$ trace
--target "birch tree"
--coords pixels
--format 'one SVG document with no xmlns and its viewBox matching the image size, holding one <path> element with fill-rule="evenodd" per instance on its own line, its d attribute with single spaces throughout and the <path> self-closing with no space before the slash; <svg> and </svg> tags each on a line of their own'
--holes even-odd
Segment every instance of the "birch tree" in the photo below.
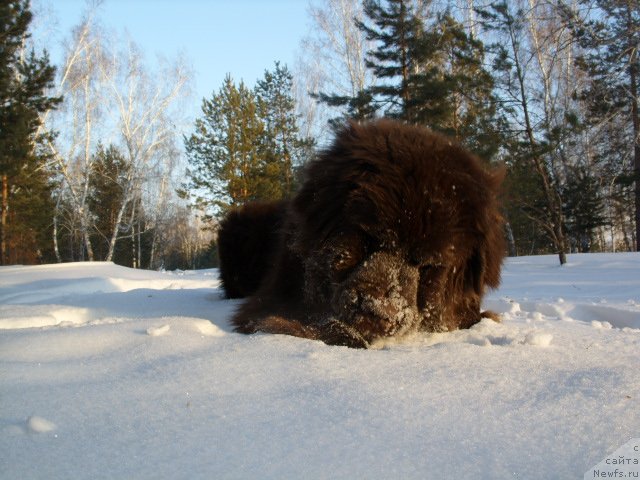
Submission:
<svg viewBox="0 0 640 480">
<path fill-rule="evenodd" d="M 160 61 L 158 71 L 149 74 L 142 52 L 132 41 L 111 33 L 107 42 L 94 16 L 95 11 L 89 13 L 79 27 L 74 30 L 67 48 L 66 59 L 59 78 L 58 90 L 64 94 L 66 101 L 60 114 L 46 114 L 45 119 L 50 125 L 59 126 L 62 133 L 58 139 L 48 142 L 59 179 L 58 198 L 58 214 L 54 220 L 54 242 L 57 246 L 59 229 L 66 229 L 72 236 L 77 224 L 84 247 L 80 258 L 95 259 L 92 243 L 92 235 L 95 231 L 95 214 L 87 205 L 90 198 L 96 148 L 99 142 L 116 145 L 123 154 L 127 167 L 118 179 L 122 195 L 113 223 L 113 230 L 109 232 L 107 254 L 102 260 L 113 261 L 117 240 L 124 238 L 134 239 L 133 225 L 154 224 L 139 221 L 138 216 L 142 211 L 158 212 L 155 203 L 165 201 L 172 190 L 169 185 L 178 154 L 175 146 L 178 135 L 177 129 L 182 121 L 181 116 L 171 109 L 187 94 L 190 74 L 183 61 Z M 59 261 L 63 257 L 56 246 Z M 135 255 L 136 263 L 140 264 L 139 255 Z"/>
<path fill-rule="evenodd" d="M 157 191 L 159 198 L 153 200 L 161 200 L 162 194 L 166 193 L 166 182 L 175 164 L 174 158 L 161 155 L 169 151 L 177 136 L 176 126 L 171 121 L 169 115 L 170 107 L 184 92 L 189 76 L 186 68 L 180 63 L 168 66 L 160 75 L 150 76 L 143 65 L 141 52 L 133 42 L 129 40 L 124 51 L 112 53 L 111 61 L 102 64 L 101 77 L 114 106 L 114 117 L 128 167 L 122 188 L 123 192 L 123 200 L 116 217 L 106 260 L 112 261 L 116 243 L 124 225 L 126 209 L 136 200 L 141 200 L 141 193 L 146 182 L 152 181 L 160 187 Z M 135 217 L 129 221 L 128 230 L 132 229 Z"/>
<path fill-rule="evenodd" d="M 60 114 L 52 118 L 52 111 L 47 111 L 43 116 L 43 123 L 59 128 L 61 135 L 56 141 L 49 139 L 48 147 L 60 180 L 58 191 L 58 210 L 54 217 L 54 243 L 57 259 L 61 260 L 57 239 L 58 235 L 59 221 L 63 219 L 60 208 L 63 196 L 70 203 L 73 214 L 72 220 L 79 222 L 79 232 L 84 245 L 83 259 L 85 252 L 89 261 L 95 260 L 90 236 L 93 226 L 92 217 L 87 205 L 90 193 L 90 179 L 93 159 L 92 150 L 96 141 L 95 134 L 104 111 L 105 98 L 100 76 L 101 65 L 106 61 L 101 32 L 94 24 L 93 14 L 89 13 L 78 27 L 73 30 L 71 40 L 67 46 L 64 64 L 58 80 L 57 90 L 65 99 Z M 68 230 L 74 230 L 74 225 L 67 225 Z"/>
<path fill-rule="evenodd" d="M 298 60 L 298 101 L 303 119 L 310 128 L 303 132 L 303 136 L 308 137 L 314 133 L 321 137 L 326 131 L 327 121 L 333 117 L 341 115 L 340 111 L 325 104 L 319 105 L 309 94 L 317 95 L 321 92 L 332 92 L 339 96 L 354 97 L 372 85 L 375 79 L 366 66 L 365 61 L 366 54 L 373 46 L 362 31 L 357 28 L 356 21 L 362 21 L 364 17 L 363 6 L 361 0 L 323 0 L 309 5 L 309 14 L 311 18 L 313 34 L 302 40 L 301 53 Z"/>
<path fill-rule="evenodd" d="M 494 65 L 501 96 L 502 111 L 512 130 L 510 148 L 512 169 L 521 173 L 524 178 L 533 176 L 536 182 L 529 191 L 521 189 L 516 200 L 526 215 L 537 225 L 544 230 L 551 241 L 561 264 L 566 263 L 566 255 L 569 249 L 566 232 L 566 225 L 561 194 L 562 177 L 557 158 L 560 145 L 556 120 L 564 113 L 556 106 L 560 89 L 552 72 L 556 71 L 562 44 L 546 35 L 543 42 L 537 4 L 520 2 L 496 2 L 485 10 L 480 11 L 485 27 L 499 37 L 494 47 Z M 520 161 L 520 165 L 512 164 Z"/>
</svg>

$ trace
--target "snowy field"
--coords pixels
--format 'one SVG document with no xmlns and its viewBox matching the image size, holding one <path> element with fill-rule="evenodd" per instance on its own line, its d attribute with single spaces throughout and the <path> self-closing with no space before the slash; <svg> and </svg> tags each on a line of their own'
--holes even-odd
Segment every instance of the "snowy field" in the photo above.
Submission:
<svg viewBox="0 0 640 480">
<path fill-rule="evenodd" d="M 275 335 L 244 336 L 231 332 L 227 321 L 237 302 L 222 300 L 215 271 L 165 272 L 136 271 L 106 263 L 89 263 L 0 268 L 0 479 L 499 479 L 581 479 L 586 471 L 632 438 L 640 437 L 640 254 L 571 255 L 567 266 L 559 267 L 555 256 L 513 258 L 506 262 L 501 289 L 488 295 L 486 307 L 502 313 L 503 323 L 485 321 L 470 330 L 419 336 L 366 351 L 327 346 L 319 342 Z"/>
</svg>

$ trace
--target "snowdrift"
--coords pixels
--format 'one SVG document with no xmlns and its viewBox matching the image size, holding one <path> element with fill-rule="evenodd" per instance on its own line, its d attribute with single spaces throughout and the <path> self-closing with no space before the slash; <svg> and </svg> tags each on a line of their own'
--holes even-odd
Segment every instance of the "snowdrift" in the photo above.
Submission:
<svg viewBox="0 0 640 480">
<path fill-rule="evenodd" d="M 361 351 L 280 335 L 244 336 L 231 332 L 227 321 L 237 302 L 222 299 L 216 271 L 158 272 L 131 270 L 105 262 L 0 268 L 0 479 L 160 478 L 183 479 L 266 478 L 396 478 L 519 479 L 576 478 L 634 437 L 640 437 L 640 254 L 569 255 L 569 263 L 561 268 L 553 256 L 512 258 L 506 262 L 501 289 L 489 295 L 484 306 L 502 313 L 503 323 L 484 321 L 470 330 L 441 334 L 425 334 Z"/>
</svg>

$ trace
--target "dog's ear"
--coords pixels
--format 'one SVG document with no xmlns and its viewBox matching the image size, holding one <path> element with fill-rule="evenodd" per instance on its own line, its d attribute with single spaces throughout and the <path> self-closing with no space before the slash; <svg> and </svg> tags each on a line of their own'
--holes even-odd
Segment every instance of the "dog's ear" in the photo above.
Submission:
<svg viewBox="0 0 640 480">
<path fill-rule="evenodd" d="M 495 288 L 499 286 L 501 267 L 506 251 L 506 243 L 503 229 L 504 220 L 497 207 L 497 198 L 507 170 L 503 166 L 490 172 L 485 179 L 489 190 L 483 213 L 477 217 L 478 229 L 481 233 L 481 242 L 475 248 L 467 263 L 465 274 L 465 290 L 474 292 L 479 295 L 483 295 L 486 287 Z"/>
<path fill-rule="evenodd" d="M 487 210 L 488 216 L 483 242 L 480 249 L 484 258 L 484 283 L 492 288 L 496 288 L 500 285 L 501 270 L 502 264 L 507 250 L 505 233 L 504 228 L 505 221 L 499 210 L 498 201 L 500 190 L 506 174 L 506 168 L 503 166 L 493 170 L 490 175 L 491 178 L 490 183 L 493 193 L 492 200 L 495 203 L 493 208 Z"/>
<path fill-rule="evenodd" d="M 484 237 L 481 243 L 475 247 L 472 254 L 467 261 L 465 273 L 465 290 L 469 292 L 472 291 L 481 296 L 483 295 L 486 287 L 497 288 L 500 283 L 500 275 L 502 263 L 506 252 L 506 246 L 503 231 L 503 218 L 496 212 L 491 212 L 490 219 L 484 232 Z"/>
</svg>

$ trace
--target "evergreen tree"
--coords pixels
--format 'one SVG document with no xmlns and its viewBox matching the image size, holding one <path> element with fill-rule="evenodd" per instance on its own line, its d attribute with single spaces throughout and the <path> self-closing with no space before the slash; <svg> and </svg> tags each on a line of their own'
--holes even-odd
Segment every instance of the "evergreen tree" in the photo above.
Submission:
<svg viewBox="0 0 640 480">
<path fill-rule="evenodd" d="M 618 161 L 620 174 L 618 178 L 623 188 L 635 182 L 634 197 L 629 203 L 634 204 L 635 212 L 636 249 L 640 252 L 640 51 L 640 2 L 631 0 L 589 0 L 588 6 L 595 4 L 596 12 L 590 19 L 584 20 L 569 8 L 564 6 L 563 11 L 566 19 L 573 30 L 584 52 L 578 59 L 578 63 L 589 76 L 590 84 L 582 96 L 589 108 L 588 122 L 592 125 L 601 125 L 604 118 L 614 122 L 616 117 L 623 117 L 628 128 L 624 129 L 627 145 L 603 145 L 601 155 L 611 157 L 610 160 Z M 621 148 L 627 153 L 626 157 L 634 159 L 624 165 L 617 154 Z M 580 4 L 587 5 L 584 0 Z"/>
<path fill-rule="evenodd" d="M 185 146 L 190 166 L 188 173 L 189 180 L 182 193 L 189 192 L 194 196 L 198 206 L 205 210 L 213 209 L 214 214 L 224 212 L 231 207 L 262 198 L 265 192 L 272 190 L 265 179 L 264 137 L 265 125 L 258 115 L 257 96 L 241 82 L 237 87 L 231 77 L 227 76 L 222 87 L 210 100 L 203 99 L 202 108 L 203 116 L 195 121 L 195 132 L 190 136 L 185 138 Z"/>
<path fill-rule="evenodd" d="M 51 220 L 55 206 L 52 196 L 51 172 L 46 161 L 46 155 L 37 153 L 27 157 L 21 171 L 10 177 L 8 201 L 9 208 L 7 214 L 6 256 L 4 261 L 8 264 L 30 264 L 55 262 L 55 257 L 52 247 L 51 236 L 52 229 Z"/>
<path fill-rule="evenodd" d="M 1 207 L 0 222 L 0 265 L 11 261 L 10 248 L 20 246 L 24 249 L 26 244 L 32 244 L 36 251 L 43 247 L 43 215 L 51 216 L 50 203 L 41 198 L 34 199 L 30 195 L 49 195 L 49 190 L 45 161 L 37 147 L 37 133 L 40 126 L 39 114 L 57 105 L 61 99 L 47 96 L 46 90 L 52 86 L 55 70 L 50 64 L 46 52 L 40 57 L 32 50 L 26 52 L 26 41 L 29 37 L 28 30 L 32 17 L 28 0 L 18 0 L 0 3 L 0 184 Z M 40 201 L 44 202 L 40 207 L 47 206 L 45 210 L 29 207 Z M 17 210 L 19 204 L 22 210 Z"/>
<path fill-rule="evenodd" d="M 544 199 L 544 191 L 541 184 L 537 180 L 537 174 L 530 162 L 508 159 L 507 164 L 508 170 L 503 187 L 503 195 L 502 200 L 503 210 L 513 237 L 510 254 L 514 256 L 550 253 L 554 251 L 546 231 L 542 228 L 538 219 L 545 216 L 547 210 Z M 518 151 L 518 147 L 511 145 L 506 147 L 510 153 Z"/>
<path fill-rule="evenodd" d="M 374 105 L 372 93 L 368 89 L 359 91 L 355 96 L 351 96 L 331 94 L 320 92 L 316 94 L 309 94 L 318 102 L 323 103 L 331 107 L 336 107 L 344 109 L 344 113 L 341 117 L 329 119 L 328 123 L 335 129 L 339 129 L 344 124 L 347 119 L 364 120 L 374 118 L 376 114 L 376 106 Z"/>
<path fill-rule="evenodd" d="M 379 82 L 368 90 L 377 110 L 382 108 L 384 115 L 396 116 L 409 120 L 416 120 L 414 113 L 416 85 L 420 83 L 419 79 L 423 65 L 425 44 L 422 40 L 423 26 L 421 20 L 412 12 L 410 0 L 387 0 L 385 4 L 378 0 L 364 0 L 364 13 L 368 22 L 357 21 L 357 25 L 365 34 L 368 40 L 376 42 L 379 46 L 374 50 L 367 53 L 366 67 L 370 69 Z"/>
<path fill-rule="evenodd" d="M 493 66 L 501 96 L 501 113 L 505 130 L 504 139 L 505 149 L 508 153 L 507 164 L 511 172 L 526 173 L 518 176 L 522 181 L 514 185 L 518 190 L 513 193 L 521 214 L 527 216 L 532 225 L 543 230 L 553 248 L 558 254 L 560 264 L 565 264 L 568 246 L 563 205 L 561 179 L 555 167 L 557 153 L 560 149 L 559 134 L 567 132 L 566 128 L 556 128 L 547 114 L 547 105 L 539 105 L 539 85 L 532 86 L 529 78 L 533 55 L 526 50 L 527 35 L 526 12 L 521 8 L 514 9 L 507 1 L 489 4 L 486 9 L 477 10 L 486 28 L 496 36 L 497 42 L 492 47 L 494 57 Z M 536 106 L 538 112 L 545 112 L 541 121 L 536 123 Z"/>
<path fill-rule="evenodd" d="M 577 167 L 573 169 L 567 178 L 562 196 L 565 202 L 564 207 L 568 235 L 572 244 L 572 249 L 581 252 L 590 252 L 594 243 L 594 233 L 597 228 L 606 224 L 604 212 L 605 207 L 602 196 L 602 191 L 599 180 L 592 175 L 587 169 Z"/>
<path fill-rule="evenodd" d="M 203 116 L 195 121 L 195 132 L 185 139 L 185 147 L 190 167 L 188 171 L 188 181 L 179 193 L 183 196 L 192 195 L 197 206 L 215 216 L 225 213 L 229 208 L 241 205 L 250 201 L 278 199 L 289 196 L 294 191 L 296 169 L 310 154 L 312 141 L 300 138 L 292 92 L 293 84 L 292 77 L 288 69 L 276 62 L 274 71 L 265 71 L 264 78 L 258 81 L 254 90 L 248 89 L 241 81 L 238 87 L 228 75 L 222 87 L 209 100 L 204 99 L 202 105 Z"/>
<path fill-rule="evenodd" d="M 88 203 L 89 209 L 94 219 L 93 223 L 95 230 L 91 237 L 95 260 L 106 260 L 109 250 L 110 240 L 116 225 L 117 214 L 124 200 L 123 186 L 129 166 L 123 154 L 113 144 L 106 148 L 99 143 L 91 165 L 92 169 L 90 176 L 90 194 Z"/>
<path fill-rule="evenodd" d="M 496 100 L 493 94 L 494 84 L 492 75 L 484 68 L 485 56 L 484 44 L 466 32 L 464 26 L 452 17 L 449 12 L 437 16 L 424 31 L 420 40 L 421 62 L 419 72 L 412 76 L 413 90 L 409 103 L 409 109 L 417 121 L 439 131 L 452 136 L 486 160 L 490 160 L 496 153 L 501 140 L 497 126 Z"/>
<path fill-rule="evenodd" d="M 383 3 L 379 0 L 364 0 L 363 5 L 364 21 L 354 19 L 356 25 L 365 35 L 367 39 L 377 45 L 377 49 L 367 52 L 365 63 L 366 67 L 371 70 L 376 80 L 374 85 L 351 96 L 322 93 L 313 96 L 319 101 L 333 107 L 345 107 L 345 117 L 331 120 L 331 124 L 336 127 L 342 124 L 346 118 L 362 120 L 372 118 L 379 114 L 413 120 L 410 110 L 411 100 L 414 96 L 411 90 L 421 62 L 420 51 L 423 45 L 420 40 L 423 28 L 421 20 L 413 13 L 411 0 L 387 0 Z"/>
<path fill-rule="evenodd" d="M 367 0 L 364 4 L 365 21 L 357 22 L 358 27 L 365 33 L 368 40 L 375 42 L 377 48 L 367 53 L 366 65 L 378 82 L 374 85 L 352 97 L 323 94 L 317 95 L 317 99 L 332 106 L 346 106 L 346 116 L 361 119 L 372 117 L 379 113 L 422 124 L 455 137 L 488 161 L 495 153 L 500 143 L 495 119 L 496 113 L 492 76 L 484 69 L 484 48 L 482 43 L 466 33 L 464 27 L 447 12 L 436 16 L 428 26 L 416 11 L 415 2 L 407 0 Z"/>
<path fill-rule="evenodd" d="M 264 157 L 264 177 L 277 180 L 265 182 L 265 186 L 273 190 L 269 192 L 262 192 L 267 198 L 278 198 L 290 196 L 295 188 L 294 175 L 294 169 L 303 163 L 311 146 L 311 142 L 300 138 L 295 109 L 295 101 L 293 97 L 293 78 L 286 66 L 282 66 L 276 62 L 274 71 L 265 71 L 264 78 L 258 81 L 255 90 L 258 107 L 258 116 L 264 123 L 264 140 L 262 145 Z"/>
</svg>

